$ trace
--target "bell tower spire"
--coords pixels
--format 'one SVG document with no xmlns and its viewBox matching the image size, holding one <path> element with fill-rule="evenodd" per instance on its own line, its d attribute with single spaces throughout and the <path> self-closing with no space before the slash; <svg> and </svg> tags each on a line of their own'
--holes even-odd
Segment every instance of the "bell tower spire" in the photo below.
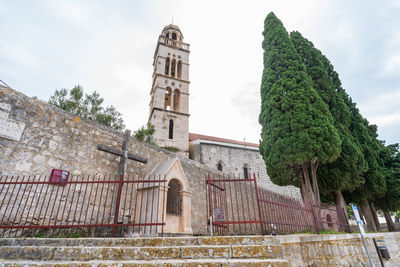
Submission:
<svg viewBox="0 0 400 267">
<path fill-rule="evenodd" d="M 162 147 L 173 147 L 179 149 L 180 153 L 188 156 L 189 144 L 188 135 L 189 109 L 188 105 L 189 95 L 189 44 L 183 42 L 183 36 L 178 26 L 172 24 L 165 26 L 158 39 L 153 62 L 154 69 L 153 74 L 153 81 L 151 90 L 150 113 L 148 123 L 154 125 L 155 129 L 153 140 Z"/>
</svg>

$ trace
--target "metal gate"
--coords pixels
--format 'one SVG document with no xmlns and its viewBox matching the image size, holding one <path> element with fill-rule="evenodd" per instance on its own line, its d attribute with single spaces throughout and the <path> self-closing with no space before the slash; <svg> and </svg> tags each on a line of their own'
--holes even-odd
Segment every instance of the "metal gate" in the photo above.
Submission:
<svg viewBox="0 0 400 267">
<path fill-rule="evenodd" d="M 262 224 L 260 218 L 260 202 L 258 201 L 257 182 L 254 173 L 253 177 L 246 179 L 239 177 L 231 176 L 211 177 L 209 174 L 206 178 L 208 201 L 208 212 L 209 224 L 216 233 L 223 234 L 248 234 L 262 231 Z"/>
<path fill-rule="evenodd" d="M 256 174 L 251 175 L 247 175 L 248 179 L 234 176 L 206 176 L 207 196 L 208 225 L 211 227 L 211 231 L 221 234 L 253 234 L 258 233 L 265 234 L 284 233 L 307 232 L 318 232 L 324 230 L 330 230 L 350 232 L 350 228 L 343 209 L 337 209 L 326 204 L 314 205 L 311 203 L 304 203 L 303 200 L 279 194 L 257 186 Z"/>
</svg>

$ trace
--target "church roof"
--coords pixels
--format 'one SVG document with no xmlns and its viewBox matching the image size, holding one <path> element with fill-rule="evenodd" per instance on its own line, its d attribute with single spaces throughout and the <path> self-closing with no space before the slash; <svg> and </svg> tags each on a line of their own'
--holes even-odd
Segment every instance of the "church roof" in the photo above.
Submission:
<svg viewBox="0 0 400 267">
<path fill-rule="evenodd" d="M 189 141 L 202 140 L 212 141 L 230 144 L 241 145 L 245 146 L 256 147 L 258 148 L 259 145 L 258 144 L 240 141 L 222 138 L 204 135 L 192 133 L 189 133 Z"/>
<path fill-rule="evenodd" d="M 163 31 L 165 31 L 169 29 L 173 29 L 178 31 L 181 32 L 179 27 L 178 26 L 173 24 L 170 24 L 166 26 L 163 28 Z"/>
</svg>

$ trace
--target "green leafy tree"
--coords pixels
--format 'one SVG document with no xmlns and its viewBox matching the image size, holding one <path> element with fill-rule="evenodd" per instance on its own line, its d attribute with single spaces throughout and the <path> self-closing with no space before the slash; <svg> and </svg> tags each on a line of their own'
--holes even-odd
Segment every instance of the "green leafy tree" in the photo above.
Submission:
<svg viewBox="0 0 400 267">
<path fill-rule="evenodd" d="M 280 185 L 299 185 L 304 201 L 320 202 L 317 175 L 318 165 L 335 160 L 339 156 L 341 143 L 339 134 L 333 124 L 333 118 L 327 106 L 313 87 L 312 81 L 306 72 L 305 66 L 290 40 L 288 34 L 281 21 L 272 12 L 267 15 L 264 24 L 264 40 L 262 45 L 264 50 L 264 70 L 262 75 L 261 94 L 261 110 L 259 121 L 262 127 L 260 150 L 266 164 L 268 172 L 273 182 Z"/>
<path fill-rule="evenodd" d="M 299 32 L 292 32 L 290 35 L 291 40 L 306 67 L 307 74 L 310 76 L 313 82 L 313 86 L 317 91 L 321 98 L 327 105 L 333 117 L 335 128 L 338 130 L 341 141 L 341 151 L 340 155 L 335 161 L 321 164 L 317 172 L 319 179 L 320 190 L 324 198 L 330 201 L 335 200 L 336 206 L 346 210 L 346 204 L 341 192 L 344 190 L 353 190 L 363 182 L 361 174 L 367 170 L 367 165 L 364 159 L 361 147 L 356 141 L 349 130 L 352 115 L 349 108 L 343 99 L 348 97 L 341 85 L 339 77 L 329 60 L 308 40 L 302 36 Z"/>
<path fill-rule="evenodd" d="M 154 125 L 147 125 L 146 129 L 143 125 L 140 129 L 139 129 L 134 132 L 134 136 L 139 140 L 149 143 L 154 144 L 152 140 L 152 137 L 155 131 L 155 129 Z"/>
<path fill-rule="evenodd" d="M 125 127 L 122 117 L 121 113 L 117 111 L 115 107 L 111 105 L 112 106 L 103 107 L 102 105 L 104 101 L 96 91 L 89 95 L 84 93 L 83 89 L 79 84 L 70 90 L 64 89 L 56 90 L 50 98 L 49 103 L 58 107 L 76 116 L 89 119 L 116 130 L 121 132 Z"/>
</svg>

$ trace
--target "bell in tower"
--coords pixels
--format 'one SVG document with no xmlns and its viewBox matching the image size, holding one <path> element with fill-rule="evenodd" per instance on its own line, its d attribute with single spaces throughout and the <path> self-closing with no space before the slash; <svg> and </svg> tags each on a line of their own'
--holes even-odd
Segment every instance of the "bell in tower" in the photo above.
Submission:
<svg viewBox="0 0 400 267">
<path fill-rule="evenodd" d="M 153 140 L 161 147 L 166 147 L 178 149 L 181 154 L 188 156 L 189 146 L 188 134 L 189 112 L 188 108 L 189 92 L 189 44 L 183 42 L 183 36 L 178 26 L 172 24 L 165 26 L 158 40 L 153 61 L 154 70 L 153 75 L 153 81 L 151 91 L 150 113 L 148 123 L 154 125 L 155 129 Z"/>
</svg>

